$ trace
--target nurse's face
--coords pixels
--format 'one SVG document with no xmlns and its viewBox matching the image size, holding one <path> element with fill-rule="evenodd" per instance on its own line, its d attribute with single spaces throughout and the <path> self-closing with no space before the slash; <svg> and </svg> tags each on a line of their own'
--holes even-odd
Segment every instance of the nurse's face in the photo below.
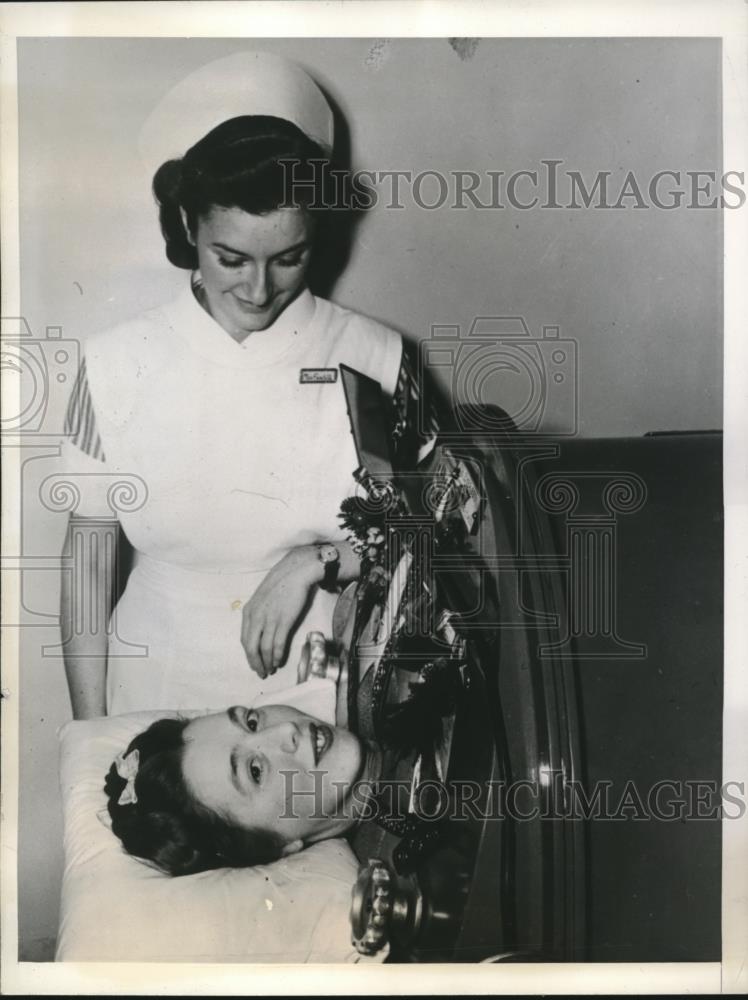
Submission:
<svg viewBox="0 0 748 1000">
<path fill-rule="evenodd" d="M 279 209 L 264 215 L 253 215 L 235 207 L 225 208 L 216 206 L 205 216 L 201 217 L 193 237 L 211 316 L 235 339 L 241 341 L 252 332 L 262 330 L 270 325 L 303 288 L 311 252 L 313 223 L 307 214 L 299 208 Z"/>
<path fill-rule="evenodd" d="M 354 821 L 351 791 L 362 770 L 364 755 L 359 741 L 349 730 L 327 726 L 289 706 L 267 706 L 256 710 L 239 707 L 200 717 L 188 723 L 184 733 L 183 777 L 191 793 L 198 802 L 240 828 L 261 829 L 279 834 L 287 854 L 309 843 L 343 833 Z"/>
</svg>

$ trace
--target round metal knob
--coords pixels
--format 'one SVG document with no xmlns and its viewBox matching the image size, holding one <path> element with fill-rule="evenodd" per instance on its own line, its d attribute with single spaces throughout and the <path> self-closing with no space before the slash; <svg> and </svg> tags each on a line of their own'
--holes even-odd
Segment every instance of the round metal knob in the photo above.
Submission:
<svg viewBox="0 0 748 1000">
<path fill-rule="evenodd" d="M 378 859 L 372 859 L 361 869 L 353 889 L 351 911 L 352 941 L 358 952 L 367 955 L 374 955 L 389 942 L 410 943 L 415 937 L 420 925 L 422 906 L 421 895 L 415 881 L 398 879 L 384 862 Z"/>
</svg>

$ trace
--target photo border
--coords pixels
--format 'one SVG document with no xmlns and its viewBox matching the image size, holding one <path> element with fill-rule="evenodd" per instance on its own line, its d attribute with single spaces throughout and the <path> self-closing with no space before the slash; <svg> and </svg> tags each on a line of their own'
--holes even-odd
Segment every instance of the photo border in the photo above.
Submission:
<svg viewBox="0 0 748 1000">
<path fill-rule="evenodd" d="M 2 151 L 2 316 L 20 315 L 16 39 L 20 37 L 380 37 L 385 26 L 389 37 L 719 37 L 723 46 L 723 163 L 732 170 L 746 168 L 746 42 L 747 8 L 743 0 L 661 0 L 657 3 L 512 2 L 508 3 L 370 0 L 327 3 L 314 0 L 247 0 L 237 3 L 8 3 L 0 7 L 0 147 Z M 596 963 L 402 966 L 297 966 L 111 963 L 30 963 L 17 961 L 18 631 L 3 632 L 2 763 L 2 989 L 4 993 L 240 995 L 454 993 L 748 993 L 748 815 L 723 825 L 722 963 Z M 746 210 L 724 212 L 724 344 L 725 669 L 723 774 L 745 781 L 748 740 L 748 641 L 745 609 L 748 605 L 748 450 L 745 431 L 748 352 L 745 324 L 748 315 Z M 19 528 L 19 476 L 13 462 L 6 460 L 3 478 L 3 543 L 9 550 Z M 19 603 L 20 573 L 3 571 L 3 610 L 14 609 Z M 3 373 L 3 405 L 11 407 L 17 395 L 16 380 Z"/>
</svg>

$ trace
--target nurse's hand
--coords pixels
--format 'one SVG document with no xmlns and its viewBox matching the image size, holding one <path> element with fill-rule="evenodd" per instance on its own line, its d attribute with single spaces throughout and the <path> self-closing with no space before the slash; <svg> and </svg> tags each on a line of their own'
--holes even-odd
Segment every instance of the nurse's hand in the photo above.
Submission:
<svg viewBox="0 0 748 1000">
<path fill-rule="evenodd" d="M 323 579 L 324 568 L 315 545 L 293 548 L 270 570 L 252 597 L 243 607 L 241 642 L 251 668 L 262 678 L 274 673 L 282 663 L 290 633 L 305 607 L 309 597 L 311 587 Z"/>
</svg>

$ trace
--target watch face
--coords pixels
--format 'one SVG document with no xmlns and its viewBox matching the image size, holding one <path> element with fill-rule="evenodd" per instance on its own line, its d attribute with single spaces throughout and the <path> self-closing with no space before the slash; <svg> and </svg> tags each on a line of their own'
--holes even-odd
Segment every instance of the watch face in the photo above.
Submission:
<svg viewBox="0 0 748 1000">
<path fill-rule="evenodd" d="M 336 546 L 328 543 L 319 546 L 318 553 L 320 559 L 324 567 L 323 578 L 319 585 L 324 590 L 333 591 L 336 586 L 340 563 L 340 554 Z"/>
</svg>

